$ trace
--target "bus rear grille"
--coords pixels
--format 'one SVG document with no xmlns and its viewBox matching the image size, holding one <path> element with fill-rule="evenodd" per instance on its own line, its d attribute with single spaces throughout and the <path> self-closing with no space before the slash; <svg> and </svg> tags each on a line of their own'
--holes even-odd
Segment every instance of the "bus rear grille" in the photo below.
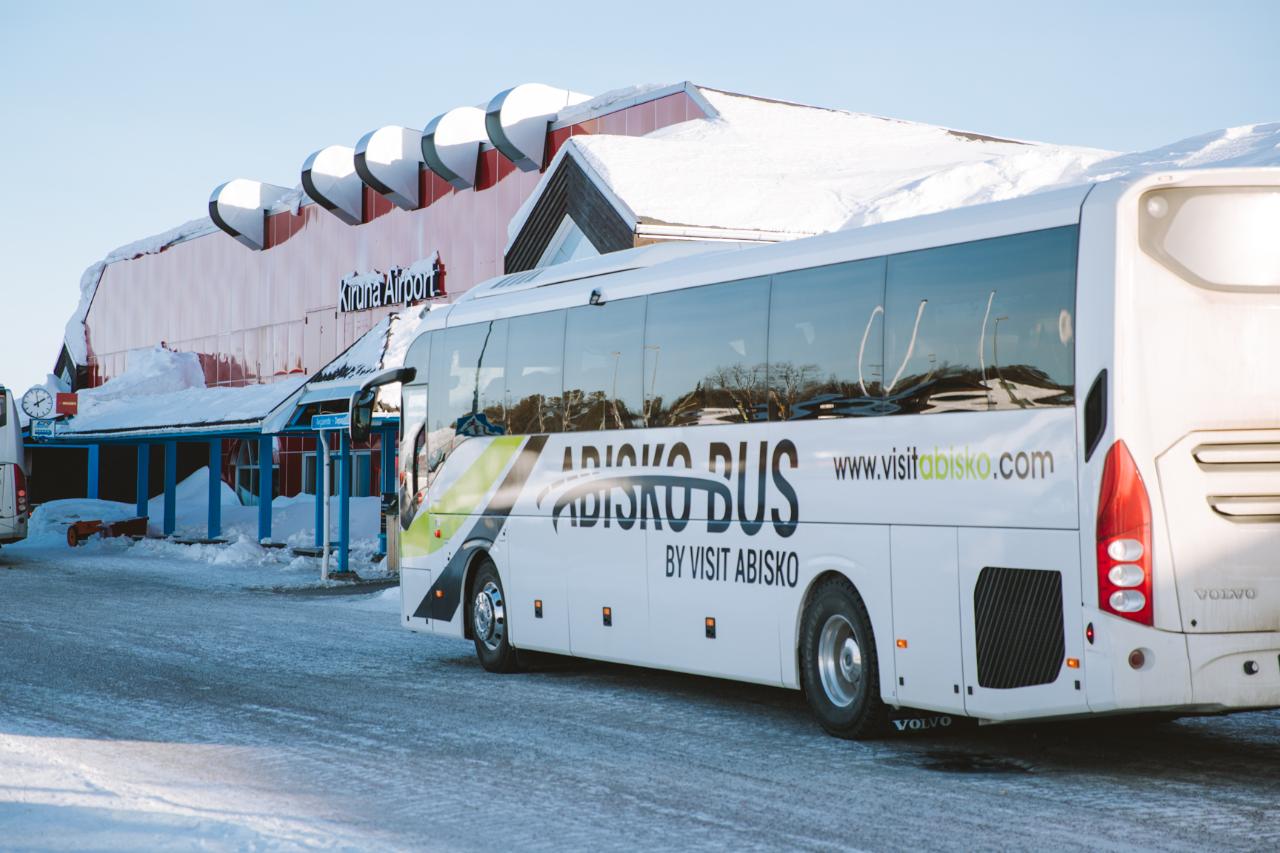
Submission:
<svg viewBox="0 0 1280 853">
<path fill-rule="evenodd" d="M 974 594 L 976 649 L 978 683 L 982 688 L 1007 689 L 1052 683 L 1056 680 L 1063 664 L 1065 649 L 1061 574 L 1056 571 L 986 567 L 979 573 Z"/>
</svg>

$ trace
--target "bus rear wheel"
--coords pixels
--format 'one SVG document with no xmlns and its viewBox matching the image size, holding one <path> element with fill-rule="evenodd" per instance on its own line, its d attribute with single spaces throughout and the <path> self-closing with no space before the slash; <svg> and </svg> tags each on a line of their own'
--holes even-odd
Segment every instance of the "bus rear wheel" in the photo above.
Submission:
<svg viewBox="0 0 1280 853">
<path fill-rule="evenodd" d="M 517 652 L 510 641 L 507 604 L 499 574 L 493 561 L 486 556 L 477 567 L 472 581 L 469 610 L 469 623 L 478 658 L 484 669 L 490 672 L 504 673 L 515 672 L 518 668 Z"/>
<path fill-rule="evenodd" d="M 815 588 L 803 616 L 800 637 L 801 681 L 808 703 L 824 729 L 834 736 L 849 739 L 864 739 L 884 734 L 888 726 L 887 710 L 880 697 L 877 655 L 871 623 L 864 604 L 853 585 L 843 578 L 832 578 Z"/>
</svg>

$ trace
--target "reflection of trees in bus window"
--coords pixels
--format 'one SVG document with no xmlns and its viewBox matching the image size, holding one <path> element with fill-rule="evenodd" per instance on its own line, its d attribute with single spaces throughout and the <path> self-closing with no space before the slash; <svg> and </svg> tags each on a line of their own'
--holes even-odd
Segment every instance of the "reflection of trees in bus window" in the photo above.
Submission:
<svg viewBox="0 0 1280 853">
<path fill-rule="evenodd" d="M 645 422 L 649 427 L 757 421 L 766 418 L 766 348 L 769 289 L 768 278 L 757 278 L 650 295 L 646 324 L 644 381 L 646 385 Z"/>
<path fill-rule="evenodd" d="M 568 309 L 566 321 L 564 355 L 563 428 L 568 431 L 582 431 L 642 427 L 642 380 L 641 376 L 645 311 L 645 298 L 631 298 Z"/>
<path fill-rule="evenodd" d="M 558 432 L 562 430 L 561 398 L 564 351 L 565 311 L 554 311 L 510 318 L 507 342 L 506 391 L 506 431 L 513 434 Z"/>
<path fill-rule="evenodd" d="M 880 258 L 783 273 L 773 277 L 770 306 L 768 383 L 770 418 L 777 420 L 789 420 L 879 414 L 883 358 L 881 309 L 884 292 L 885 259 Z"/>
<path fill-rule="evenodd" d="M 1073 324 L 1077 228 L 1069 226 L 895 255 L 888 260 L 885 337 L 885 398 L 902 413 L 1012 409 L 1072 404 L 1074 379 Z"/>
<path fill-rule="evenodd" d="M 449 328 L 441 336 L 443 340 L 440 353 L 431 354 L 428 415 L 434 437 L 436 431 L 451 429 L 456 433 L 465 435 L 494 434 L 494 430 L 500 431 L 505 420 L 503 369 L 505 360 L 507 320 L 499 320 Z"/>
</svg>

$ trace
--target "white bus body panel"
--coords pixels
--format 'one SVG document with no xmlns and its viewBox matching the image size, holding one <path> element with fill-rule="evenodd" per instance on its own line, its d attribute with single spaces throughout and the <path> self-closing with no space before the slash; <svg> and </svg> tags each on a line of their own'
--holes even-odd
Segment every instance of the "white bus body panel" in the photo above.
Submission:
<svg viewBox="0 0 1280 853">
<path fill-rule="evenodd" d="M 18 513 L 14 469 L 24 467 L 24 451 L 16 401 L 12 392 L 6 391 L 2 405 L 8 408 L 4 426 L 0 426 L 0 543 L 11 543 L 27 538 L 27 512 Z"/>
<path fill-rule="evenodd" d="M 1151 709 L 1207 711 L 1280 706 L 1280 510 L 1273 512 L 1273 496 L 1280 495 L 1280 462 L 1272 449 L 1280 437 L 1280 374 L 1271 368 L 1280 358 L 1280 287 L 1223 288 L 1194 281 L 1144 250 L 1139 239 L 1146 193 L 1171 188 L 1280 188 L 1280 169 L 1219 169 L 1167 173 L 1095 186 L 1082 211 L 1077 318 L 1077 388 L 1081 399 L 1099 370 L 1109 370 L 1108 425 L 1095 455 L 1080 462 L 1082 584 L 1085 619 L 1096 626 L 1096 643 L 1086 649 L 1085 665 L 1090 707 L 1096 711 Z M 1104 456 L 1116 439 L 1124 439 L 1144 480 L 1152 510 L 1154 629 L 1099 611 L 1094 529 Z M 1146 663 L 1136 671 L 1127 662 L 1132 651 L 1143 650 Z M 1272 235 L 1280 225 L 1280 205 L 1274 205 Z M 1230 251 L 1229 235 L 1218 234 L 1222 250 Z M 1257 666 L 1255 675 L 1244 671 L 1248 661 Z M 1257 222 L 1242 231 L 1257 234 Z"/>
</svg>

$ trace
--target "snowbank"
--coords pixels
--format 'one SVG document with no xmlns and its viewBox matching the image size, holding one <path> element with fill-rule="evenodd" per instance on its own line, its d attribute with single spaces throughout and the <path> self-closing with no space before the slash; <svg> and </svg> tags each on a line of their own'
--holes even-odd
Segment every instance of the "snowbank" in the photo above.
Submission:
<svg viewBox="0 0 1280 853">
<path fill-rule="evenodd" d="M 191 428 L 260 421 L 293 394 L 306 380 L 305 376 L 289 376 L 272 383 L 234 388 L 205 386 L 204 373 L 196 353 L 173 352 L 158 346 L 153 349 L 131 352 L 126 371 L 100 386 L 79 392 L 79 413 L 59 427 L 59 434 L 84 435 L 140 428 Z"/>
<path fill-rule="evenodd" d="M 1122 155 L 1098 162 L 1087 172 L 1086 181 L 1110 180 L 1128 175 L 1173 169 L 1280 166 L 1280 121 L 1262 124 L 1252 124 L 1223 129 L 1190 137 L 1146 151 Z"/>
<path fill-rule="evenodd" d="M 78 396 L 80 405 L 91 410 L 102 403 L 141 396 L 170 393 L 188 389 L 205 387 L 204 373 L 197 354 L 190 352 L 173 352 L 161 346 L 148 350 L 139 350 L 129 353 L 125 372 L 100 386 L 81 391 Z"/>
<path fill-rule="evenodd" d="M 289 549 L 263 548 L 257 541 L 257 506 L 242 506 L 233 490 L 224 481 L 220 490 L 224 544 L 183 546 L 163 539 L 147 539 L 134 543 L 127 539 L 92 540 L 80 547 L 131 548 L 137 553 L 220 566 L 257 566 L 298 571 L 309 580 L 319 573 L 319 561 L 312 558 L 295 558 Z M 30 518 L 27 544 L 33 547 L 65 546 L 66 529 L 72 522 L 83 520 L 118 521 L 136 516 L 136 507 L 130 503 L 83 499 L 51 501 L 36 507 Z M 351 498 L 351 561 L 362 576 L 375 576 L 386 573 L 385 561 L 371 565 L 379 531 L 380 497 Z M 178 484 L 176 491 L 176 537 L 203 538 L 207 530 L 208 488 L 209 468 L 202 468 Z M 273 503 L 273 539 L 294 546 L 314 544 L 314 495 L 277 498 Z M 148 535 L 162 537 L 163 495 L 148 501 Z M 330 538 L 336 543 L 337 500 L 332 498 L 331 515 L 335 528 Z"/>
<path fill-rule="evenodd" d="M 993 161 L 962 164 L 943 169 L 881 197 L 868 199 L 861 210 L 847 221 L 843 227 L 854 227 L 929 213 L 977 203 L 1007 199 L 1039 191 L 1124 178 L 1133 175 L 1176 169 L 1280 166 L 1280 122 L 1216 130 L 1146 151 L 1092 160 L 1041 147 Z"/>
</svg>

